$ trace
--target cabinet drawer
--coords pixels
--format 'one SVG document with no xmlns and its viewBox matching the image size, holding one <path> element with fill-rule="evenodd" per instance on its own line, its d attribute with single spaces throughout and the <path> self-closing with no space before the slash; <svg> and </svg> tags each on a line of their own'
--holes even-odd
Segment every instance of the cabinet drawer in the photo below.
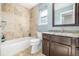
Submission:
<svg viewBox="0 0 79 59">
<path fill-rule="evenodd" d="M 43 33 L 42 35 L 44 39 L 48 39 L 49 40 L 50 35 L 48 34 Z"/>
<path fill-rule="evenodd" d="M 71 45 L 71 39 L 73 38 L 69 37 L 61 36 L 52 35 L 51 38 L 51 40 L 56 42 L 68 45 Z"/>
</svg>

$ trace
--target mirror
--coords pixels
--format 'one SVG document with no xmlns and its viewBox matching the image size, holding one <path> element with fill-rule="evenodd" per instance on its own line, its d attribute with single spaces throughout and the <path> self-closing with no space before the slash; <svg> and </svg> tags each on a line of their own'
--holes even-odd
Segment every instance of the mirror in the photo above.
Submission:
<svg viewBox="0 0 79 59">
<path fill-rule="evenodd" d="M 54 25 L 62 25 L 75 24 L 75 4 L 71 3 L 55 3 L 54 6 Z"/>
</svg>

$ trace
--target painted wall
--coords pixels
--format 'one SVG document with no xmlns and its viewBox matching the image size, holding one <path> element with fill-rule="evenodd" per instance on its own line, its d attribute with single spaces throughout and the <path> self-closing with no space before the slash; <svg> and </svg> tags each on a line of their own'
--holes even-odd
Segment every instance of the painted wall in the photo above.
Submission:
<svg viewBox="0 0 79 59">
<path fill-rule="evenodd" d="M 51 3 L 46 5 L 48 5 L 48 24 L 43 26 L 38 26 L 38 31 L 45 32 L 45 31 L 54 30 L 58 30 L 62 31 L 64 29 L 66 31 L 75 31 L 79 32 L 79 26 L 70 26 L 62 27 L 64 26 L 60 27 L 53 27 L 52 24 L 52 15 L 53 17 L 52 12 L 52 4 Z M 41 7 L 42 7 L 42 6 L 41 5 Z"/>
<path fill-rule="evenodd" d="M 2 10 L 1 14 L 2 16 L 2 20 L 6 21 L 6 24 L 4 28 L 3 29 L 3 33 L 5 36 L 6 40 L 14 39 L 17 38 L 24 37 L 29 35 L 29 30 L 30 22 L 29 24 L 30 18 L 30 11 L 22 6 L 17 5 L 19 4 L 14 4 L 10 3 L 12 4 L 2 4 Z"/>
<path fill-rule="evenodd" d="M 38 9 L 39 11 L 44 9 L 47 8 L 48 10 L 48 24 L 44 25 L 38 25 L 38 31 L 44 32 L 45 31 L 51 30 L 52 28 L 52 19 L 51 21 L 52 17 L 51 15 L 53 14 L 49 11 L 52 11 L 51 7 L 52 9 L 52 5 L 49 3 L 45 3 L 43 4 L 39 4 L 38 8 L 39 7 Z M 38 17 L 38 19 L 39 19 L 39 18 Z"/>
</svg>

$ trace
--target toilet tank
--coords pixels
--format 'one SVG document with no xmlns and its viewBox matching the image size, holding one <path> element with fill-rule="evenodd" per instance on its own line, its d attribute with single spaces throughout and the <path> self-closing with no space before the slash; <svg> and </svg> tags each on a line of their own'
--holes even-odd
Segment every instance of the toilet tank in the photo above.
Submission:
<svg viewBox="0 0 79 59">
<path fill-rule="evenodd" d="M 37 32 L 37 38 L 42 39 L 42 33 L 41 32 Z"/>
</svg>

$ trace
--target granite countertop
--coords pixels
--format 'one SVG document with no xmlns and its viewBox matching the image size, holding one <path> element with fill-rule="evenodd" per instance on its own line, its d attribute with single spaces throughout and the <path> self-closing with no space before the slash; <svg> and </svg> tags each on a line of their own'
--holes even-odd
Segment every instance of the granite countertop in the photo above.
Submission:
<svg viewBox="0 0 79 59">
<path fill-rule="evenodd" d="M 50 34 L 63 36 L 74 37 L 79 38 L 79 33 L 74 33 L 62 32 L 42 32 L 45 33 Z"/>
</svg>

